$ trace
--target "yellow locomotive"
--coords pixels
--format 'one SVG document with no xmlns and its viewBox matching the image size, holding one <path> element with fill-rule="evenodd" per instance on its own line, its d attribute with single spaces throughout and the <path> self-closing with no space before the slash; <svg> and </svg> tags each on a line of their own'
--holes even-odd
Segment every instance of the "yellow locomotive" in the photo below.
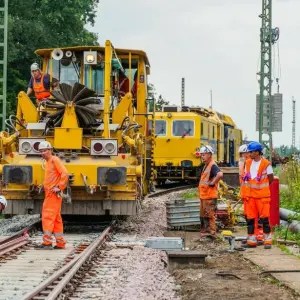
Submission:
<svg viewBox="0 0 300 300">
<path fill-rule="evenodd" d="M 51 97 L 43 100 L 37 108 L 24 91 L 19 93 L 16 116 L 11 116 L 5 121 L 11 132 L 4 131 L 0 133 L 1 164 L 0 171 L 2 176 L 1 191 L 9 203 L 4 213 L 12 214 L 40 213 L 44 196 L 41 187 L 44 176 L 44 164 L 38 152 L 39 142 L 48 141 L 54 146 L 54 153 L 61 158 L 69 173 L 69 184 L 63 196 L 69 203 L 63 203 L 62 214 L 87 215 L 132 215 L 136 214 L 140 199 L 147 191 L 148 158 L 146 153 L 147 97 L 147 77 L 150 73 L 150 66 L 146 53 L 138 50 L 115 49 L 110 41 L 106 41 L 104 46 L 83 46 L 58 49 L 40 49 L 35 52 L 43 60 L 42 69 L 44 74 L 49 74 L 51 82 L 59 82 L 58 86 L 51 88 Z"/>
<path fill-rule="evenodd" d="M 167 179 L 177 181 L 197 180 L 199 176 L 199 167 L 201 162 L 199 150 L 202 145 L 209 145 L 213 147 L 215 153 L 213 157 L 224 169 L 228 169 L 232 167 L 236 167 L 239 159 L 238 149 L 242 141 L 242 132 L 236 126 L 230 117 L 219 113 L 211 109 L 207 109 L 199 107 L 186 107 L 164 106 L 161 112 L 155 112 L 155 124 L 153 128 L 155 132 L 150 132 L 155 142 L 152 148 L 154 175 L 158 184 L 165 182 Z M 152 129 L 152 121 L 150 121 L 149 128 Z"/>
</svg>

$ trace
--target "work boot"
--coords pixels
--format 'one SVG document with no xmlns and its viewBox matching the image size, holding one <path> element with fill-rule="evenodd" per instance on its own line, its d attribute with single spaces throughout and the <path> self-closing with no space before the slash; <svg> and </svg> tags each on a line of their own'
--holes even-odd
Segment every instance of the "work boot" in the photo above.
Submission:
<svg viewBox="0 0 300 300">
<path fill-rule="evenodd" d="M 39 244 L 41 245 L 36 245 L 34 248 L 38 250 L 53 250 L 53 249 L 52 245 L 51 245 Z"/>
<path fill-rule="evenodd" d="M 55 249 L 65 249 L 65 247 L 60 247 L 56 245 L 52 248 Z"/>
<path fill-rule="evenodd" d="M 213 242 L 215 242 L 217 237 L 216 238 L 216 234 L 208 234 L 206 237 L 207 239 Z"/>
<path fill-rule="evenodd" d="M 264 247 L 264 249 L 271 249 L 272 247 L 272 245 L 270 244 L 265 244 Z"/>
<path fill-rule="evenodd" d="M 242 247 L 245 248 L 255 248 L 258 246 L 254 245 L 251 245 L 247 243 L 246 244 L 242 244 Z"/>
</svg>

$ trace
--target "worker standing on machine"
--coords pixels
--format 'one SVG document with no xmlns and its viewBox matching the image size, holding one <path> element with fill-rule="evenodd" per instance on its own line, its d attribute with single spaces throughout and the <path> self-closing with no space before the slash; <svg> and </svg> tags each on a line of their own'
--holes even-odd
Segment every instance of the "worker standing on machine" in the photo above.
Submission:
<svg viewBox="0 0 300 300">
<path fill-rule="evenodd" d="M 48 249 L 52 249 L 52 233 L 54 234 L 56 241 L 56 245 L 53 249 L 61 249 L 65 248 L 65 241 L 63 235 L 63 224 L 61 216 L 61 212 L 62 198 L 60 194 L 67 186 L 69 176 L 65 167 L 58 157 L 52 155 L 52 145 L 46 141 L 42 141 L 39 146 L 39 150 L 42 156 L 45 160 L 45 176 L 43 185 L 45 194 L 45 199 L 43 204 L 42 215 L 43 239 L 43 243 L 39 248 Z"/>
<path fill-rule="evenodd" d="M 246 196 L 248 200 L 247 209 L 247 229 L 248 233 L 247 244 L 243 246 L 247 248 L 257 247 L 257 237 L 255 233 L 255 218 L 259 217 L 263 226 L 264 242 L 264 249 L 270 249 L 272 244 L 271 233 L 271 229 L 269 221 L 270 213 L 270 185 L 274 179 L 273 170 L 270 162 L 266 159 L 262 157 L 263 153 L 262 152 L 263 149 L 261 144 L 257 142 L 251 142 L 248 146 L 248 150 L 251 159 L 247 159 L 245 166 L 245 174 L 243 177 L 243 182 L 246 183 Z"/>
<path fill-rule="evenodd" d="M 34 91 L 37 101 L 38 105 L 42 99 L 49 98 L 51 94 L 50 93 L 50 75 L 48 74 L 43 74 L 38 64 L 34 62 L 31 66 L 31 72 L 32 76 L 29 82 L 27 92 L 27 94 L 29 97 L 33 90 Z"/>
<path fill-rule="evenodd" d="M 208 233 L 210 237 L 214 240 L 216 239 L 216 221 L 215 212 L 217 207 L 218 189 L 218 182 L 223 178 L 223 174 L 215 162 L 213 161 L 212 156 L 214 152 L 212 146 L 203 146 L 200 150 L 201 159 L 203 163 L 202 168 L 200 172 L 200 179 L 198 189 L 200 201 L 200 210 L 201 232 L 200 231 L 201 236 Z"/>
</svg>

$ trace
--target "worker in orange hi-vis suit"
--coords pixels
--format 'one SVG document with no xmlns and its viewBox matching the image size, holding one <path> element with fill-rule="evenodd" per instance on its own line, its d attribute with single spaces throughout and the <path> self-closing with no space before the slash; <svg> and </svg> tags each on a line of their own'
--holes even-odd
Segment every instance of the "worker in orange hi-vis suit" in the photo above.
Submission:
<svg viewBox="0 0 300 300">
<path fill-rule="evenodd" d="M 239 167 L 240 187 L 240 195 L 243 202 L 244 210 L 244 215 L 246 222 L 247 220 L 248 199 L 247 195 L 247 191 L 249 184 L 250 183 L 242 181 L 244 176 L 245 176 L 245 170 L 246 160 L 251 159 L 248 150 L 248 144 L 244 144 L 239 147 L 240 160 L 239 161 Z M 258 244 L 259 243 L 263 243 L 264 237 L 263 233 L 262 226 L 263 225 L 259 224 L 258 215 L 255 219 L 255 228 L 254 233 L 257 239 Z M 242 242 L 246 243 L 246 240 Z"/>
<path fill-rule="evenodd" d="M 247 216 L 247 229 L 248 233 L 247 244 L 243 247 L 248 248 L 257 247 L 257 237 L 255 234 L 255 219 L 258 215 L 261 221 L 263 228 L 264 242 L 264 249 L 271 249 L 272 242 L 271 229 L 269 221 L 270 213 L 270 185 L 273 181 L 273 170 L 269 161 L 261 156 L 263 155 L 262 151 L 263 149 L 261 144 L 257 142 L 251 142 L 248 146 L 248 150 L 251 159 L 247 159 L 245 167 L 245 176 L 243 176 L 243 181 L 248 183 L 246 194 L 248 199 Z"/>
<path fill-rule="evenodd" d="M 56 245 L 53 249 L 64 249 L 66 243 L 63 236 L 63 224 L 61 216 L 61 211 L 62 199 L 59 195 L 67 186 L 69 176 L 65 167 L 58 157 L 52 155 L 52 145 L 46 141 L 42 141 L 39 146 L 39 151 L 44 159 L 46 160 L 45 167 L 45 176 L 43 184 L 45 195 L 42 211 L 43 242 L 39 248 L 48 249 L 52 249 L 52 233 L 54 234 L 56 241 Z"/>
</svg>

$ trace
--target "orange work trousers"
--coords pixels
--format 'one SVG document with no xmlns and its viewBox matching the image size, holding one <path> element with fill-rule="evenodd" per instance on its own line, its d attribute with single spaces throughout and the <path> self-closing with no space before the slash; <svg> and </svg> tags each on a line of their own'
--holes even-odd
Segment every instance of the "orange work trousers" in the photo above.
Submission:
<svg viewBox="0 0 300 300">
<path fill-rule="evenodd" d="M 247 211 L 247 218 L 250 219 L 256 219 L 257 217 L 262 218 L 269 218 L 270 216 L 270 198 L 250 198 L 252 197 L 248 198 Z"/>
<path fill-rule="evenodd" d="M 42 213 L 43 240 L 43 245 L 52 245 L 52 234 L 54 234 L 56 241 L 56 246 L 60 248 L 64 248 L 66 244 L 63 235 L 63 224 L 61 216 L 61 211 L 62 199 L 60 198 L 54 193 L 50 191 L 45 191 L 45 199 L 43 204 Z"/>
<path fill-rule="evenodd" d="M 243 201 L 244 209 L 244 215 L 245 217 L 250 219 L 250 217 L 248 217 L 249 203 L 249 199 L 247 198 L 243 198 L 242 201 Z M 261 235 L 261 230 L 259 229 L 258 220 L 258 213 L 257 211 L 255 218 L 254 217 L 255 221 L 255 233 L 254 231 L 255 236 Z M 251 216 L 251 211 L 250 214 Z"/>
<path fill-rule="evenodd" d="M 200 219 L 201 217 L 204 221 L 205 224 L 205 220 L 208 219 L 209 223 L 210 230 L 210 234 L 215 235 L 216 233 L 216 220 L 215 213 L 217 206 L 217 200 L 215 199 L 206 199 L 204 200 L 200 199 Z"/>
</svg>

